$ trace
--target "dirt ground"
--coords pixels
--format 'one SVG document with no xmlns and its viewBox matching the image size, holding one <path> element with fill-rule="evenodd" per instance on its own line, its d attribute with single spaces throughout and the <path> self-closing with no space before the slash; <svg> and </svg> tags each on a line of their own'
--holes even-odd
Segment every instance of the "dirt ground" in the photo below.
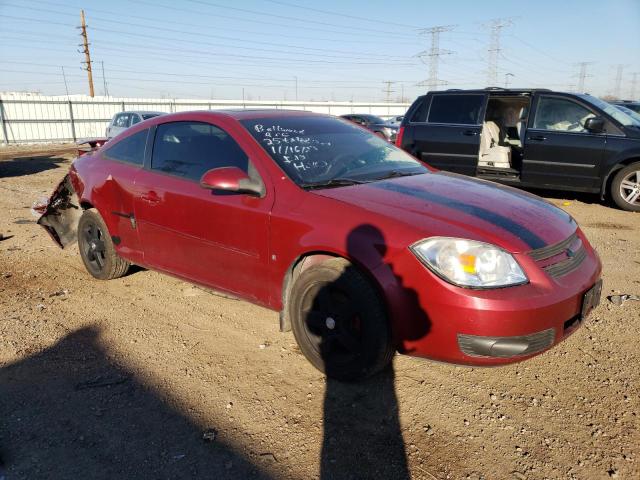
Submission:
<svg viewBox="0 0 640 480">
<path fill-rule="evenodd" d="M 279 334 L 277 313 L 244 302 L 222 297 L 159 273 L 140 270 L 118 280 L 103 282 L 92 279 L 84 270 L 76 246 L 62 252 L 35 223 L 29 208 L 38 197 L 47 196 L 68 168 L 72 156 L 61 149 L 50 151 L 0 150 L 0 248 L 0 477 L 6 480 L 45 478 L 138 478 L 429 479 L 640 479 L 640 301 L 615 306 L 605 298 L 580 330 L 556 348 L 527 362 L 494 369 L 462 368 L 396 355 L 393 371 L 356 386 L 327 381 L 300 354 L 291 333 Z M 640 294 L 640 216 L 600 205 L 596 197 L 549 193 L 551 200 L 576 218 L 600 254 L 604 264 L 604 296 L 614 293 Z"/>
</svg>

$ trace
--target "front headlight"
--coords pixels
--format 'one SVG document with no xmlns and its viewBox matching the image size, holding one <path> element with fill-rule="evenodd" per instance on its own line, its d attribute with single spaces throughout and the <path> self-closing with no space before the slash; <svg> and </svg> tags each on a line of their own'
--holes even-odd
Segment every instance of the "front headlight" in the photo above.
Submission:
<svg viewBox="0 0 640 480">
<path fill-rule="evenodd" d="M 409 248 L 417 256 L 419 260 L 440 277 L 452 284 L 464 287 L 477 288 L 496 288 L 522 284 L 528 282 L 528 278 L 511 254 L 496 246 L 471 240 L 443 237 L 433 237 L 416 243 Z"/>
</svg>

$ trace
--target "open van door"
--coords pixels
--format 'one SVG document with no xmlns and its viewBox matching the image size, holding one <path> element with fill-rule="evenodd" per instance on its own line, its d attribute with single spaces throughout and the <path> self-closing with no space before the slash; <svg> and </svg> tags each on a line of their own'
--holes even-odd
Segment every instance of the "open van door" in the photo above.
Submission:
<svg viewBox="0 0 640 480">
<path fill-rule="evenodd" d="M 409 128 L 407 128 L 402 144 L 403 148 L 421 160 L 436 168 L 472 176 L 475 176 L 477 167 L 483 118 L 487 100 L 487 93 L 469 93 L 469 94 L 438 92 L 423 97 L 424 104 L 412 109 Z"/>
</svg>

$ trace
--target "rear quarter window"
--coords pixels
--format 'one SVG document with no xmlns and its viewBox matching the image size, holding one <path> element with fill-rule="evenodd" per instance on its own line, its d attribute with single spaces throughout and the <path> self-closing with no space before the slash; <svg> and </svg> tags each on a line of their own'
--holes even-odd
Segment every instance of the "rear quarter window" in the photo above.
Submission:
<svg viewBox="0 0 640 480">
<path fill-rule="evenodd" d="M 136 165 L 142 165 L 144 161 L 146 143 L 149 130 L 146 129 L 129 136 L 109 146 L 108 143 L 104 154 L 107 158 Z"/>
<path fill-rule="evenodd" d="M 465 125 L 475 125 L 479 124 L 479 118 L 484 102 L 485 96 L 480 94 L 476 95 L 472 94 L 456 94 L 450 95 L 443 94 L 439 95 L 434 95 L 431 100 L 431 104 L 428 113 L 427 123 L 435 123 Z"/>
</svg>

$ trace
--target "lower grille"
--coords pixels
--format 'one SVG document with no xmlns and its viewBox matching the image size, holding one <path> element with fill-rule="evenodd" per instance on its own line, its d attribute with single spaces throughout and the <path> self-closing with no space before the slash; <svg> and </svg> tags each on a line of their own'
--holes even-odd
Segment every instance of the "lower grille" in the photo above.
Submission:
<svg viewBox="0 0 640 480">
<path fill-rule="evenodd" d="M 501 358 L 508 358 L 529 355 L 542 351 L 552 346 L 555 338 L 555 330 L 553 328 L 527 335 L 520 336 L 498 337 L 490 337 L 460 334 L 457 335 L 459 348 L 465 354 L 471 356 Z"/>
</svg>

